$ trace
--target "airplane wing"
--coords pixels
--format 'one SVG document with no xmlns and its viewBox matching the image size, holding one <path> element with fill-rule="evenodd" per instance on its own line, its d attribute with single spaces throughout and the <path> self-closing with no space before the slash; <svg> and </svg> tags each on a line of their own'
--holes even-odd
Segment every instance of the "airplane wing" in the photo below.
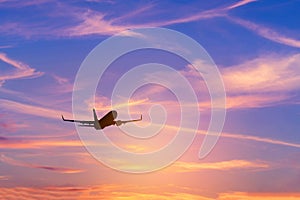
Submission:
<svg viewBox="0 0 300 200">
<path fill-rule="evenodd" d="M 141 121 L 142 119 L 142 114 L 139 119 L 129 120 L 124 121 L 120 120 L 118 120 L 116 121 L 116 125 L 119 126 L 122 124 L 125 124 L 131 122 Z"/>
<path fill-rule="evenodd" d="M 63 121 L 71 122 L 80 123 L 83 125 L 94 125 L 94 121 L 90 121 L 80 120 L 66 119 L 63 117 L 63 114 L 62 117 Z"/>
</svg>

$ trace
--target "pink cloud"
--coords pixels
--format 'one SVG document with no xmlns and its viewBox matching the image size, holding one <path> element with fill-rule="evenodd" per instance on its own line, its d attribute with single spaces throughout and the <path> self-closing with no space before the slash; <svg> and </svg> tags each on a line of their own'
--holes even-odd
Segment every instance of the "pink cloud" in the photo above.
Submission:
<svg viewBox="0 0 300 200">
<path fill-rule="evenodd" d="M 96 199 L 106 199 L 110 200 L 115 199 L 131 199 L 133 200 L 138 199 L 151 200 L 156 199 L 165 200 L 169 199 L 192 200 L 238 200 L 242 199 L 247 200 L 270 199 L 275 200 L 287 200 L 285 199 L 295 200 L 299 199 L 300 195 L 299 193 L 284 193 L 272 192 L 266 193 L 244 192 L 233 191 L 220 193 L 217 193 L 215 198 L 208 197 L 200 194 L 199 190 L 186 187 L 179 187 L 175 185 L 160 185 L 148 187 L 139 185 L 109 184 L 105 184 L 101 185 L 95 185 L 83 187 L 78 186 L 68 187 L 58 187 L 60 186 L 52 187 L 0 187 L 0 197 L 11 197 L 11 199 L 19 199 L 21 195 L 26 199 L 81 199 L 85 200 Z"/>
<path fill-rule="evenodd" d="M 42 165 L 34 164 L 21 161 L 10 158 L 2 154 L 1 156 L 0 154 L 0 161 L 1 161 L 7 164 L 15 166 L 26 167 L 30 168 L 43 169 L 60 173 L 68 174 L 71 173 L 79 173 L 85 171 L 80 169 L 67 168 L 61 167 L 57 167 Z"/>
<path fill-rule="evenodd" d="M 288 46 L 300 48 L 300 40 L 294 39 L 277 32 L 276 31 L 261 25 L 256 24 L 252 22 L 241 19 L 230 17 L 227 18 L 231 20 L 231 21 L 244 27 L 260 36 L 277 43 L 283 44 Z"/>
<path fill-rule="evenodd" d="M 260 107 L 269 106 L 280 103 L 292 103 L 291 98 L 291 92 L 300 90 L 300 69 L 297 67 L 300 63 L 300 54 L 287 55 L 289 56 L 272 55 L 259 57 L 234 66 L 227 67 L 221 70 L 228 98 L 228 108 L 256 107 Z"/>
<path fill-rule="evenodd" d="M 49 118 L 55 119 L 59 119 L 61 116 L 62 115 L 66 115 L 70 116 L 72 114 L 71 113 L 59 110 L 56 110 L 43 107 L 26 104 L 13 101 L 10 100 L 0 99 L 0 107 L 4 109 L 18 113 L 28 114 L 31 115 Z"/>
<path fill-rule="evenodd" d="M 151 9 L 151 13 L 156 12 L 153 8 L 154 4 L 147 5 L 137 9 L 122 16 L 109 19 L 108 18 L 106 13 L 69 6 L 68 4 L 60 4 L 60 9 L 68 10 L 69 12 L 62 15 L 59 10 L 59 14 L 70 19 L 72 25 L 67 25 L 64 27 L 60 28 L 48 26 L 42 26 L 39 24 L 26 24 L 15 22 L 10 22 L 2 24 L 2 29 L 4 33 L 9 34 L 14 33 L 28 38 L 34 36 L 40 36 L 73 37 L 77 37 L 91 35 L 111 35 L 126 30 L 135 28 L 164 26 L 181 23 L 185 23 L 217 17 L 225 16 L 229 10 L 251 3 L 254 0 L 242 0 L 225 7 L 215 8 L 195 14 L 174 19 L 170 19 L 165 21 L 156 21 L 138 24 L 134 24 L 129 22 L 124 22 L 124 21 L 135 17 Z M 36 0 L 30 2 L 15 4 L 6 4 L 9 5 L 14 5 L 14 7 L 21 7 L 42 4 L 54 1 L 50 0 Z M 131 35 L 137 35 L 133 32 L 127 32 Z M 53 12 L 57 12 L 55 9 Z"/>
<path fill-rule="evenodd" d="M 34 69 L 29 67 L 28 65 L 16 60 L 9 58 L 6 54 L 2 53 L 0 53 L 0 60 L 10 65 L 15 68 L 15 70 L 7 73 L 2 73 L 2 75 L 0 75 L 0 81 L 3 84 L 4 81 L 15 79 L 24 78 L 33 78 L 38 77 L 43 75 L 43 73 L 42 72 L 38 72 Z"/>
</svg>

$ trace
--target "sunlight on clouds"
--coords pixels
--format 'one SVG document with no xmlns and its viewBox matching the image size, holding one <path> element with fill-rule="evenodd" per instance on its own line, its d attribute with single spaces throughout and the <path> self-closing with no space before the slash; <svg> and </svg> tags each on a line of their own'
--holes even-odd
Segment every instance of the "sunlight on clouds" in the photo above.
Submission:
<svg viewBox="0 0 300 200">
<path fill-rule="evenodd" d="M 36 149 L 60 147 L 81 147 L 82 145 L 81 141 L 77 140 L 36 140 L 16 139 L 10 139 L 6 138 L 2 140 L 0 140 L 0 149 Z"/>
<path fill-rule="evenodd" d="M 300 68 L 298 67 L 300 63 L 300 54 L 296 54 L 287 56 L 274 55 L 266 56 L 254 59 L 238 65 L 225 68 L 222 71 L 223 78 L 228 92 L 231 93 L 252 92 L 250 93 L 271 92 L 286 92 L 294 90 L 299 90 L 300 88 L 299 81 L 300 83 Z"/>
<path fill-rule="evenodd" d="M 54 199 L 52 200 L 61 199 L 81 199 L 86 200 L 93 199 L 97 199 L 116 200 L 120 199 L 125 200 L 138 200 L 142 199 L 147 200 L 155 200 L 153 199 L 164 200 L 170 199 L 179 200 L 211 200 L 213 199 L 204 196 L 192 193 L 181 188 L 168 186 L 154 186 L 149 188 L 141 186 L 127 185 L 98 185 L 87 187 L 46 187 L 40 188 L 26 187 L 4 188 L 5 187 L 0 188 L 0 197 L 9 197 L 12 199 L 18 199 L 21 197 L 24 199 Z M 174 191 L 174 189 L 179 189 L 179 191 Z"/>
<path fill-rule="evenodd" d="M 148 200 L 166 200 L 170 199 L 179 200 L 263 200 L 294 200 L 299 199 L 300 195 L 299 193 L 261 193 L 231 192 L 218 194 L 216 198 L 212 198 L 199 194 L 195 193 L 195 191 L 185 190 L 183 188 L 179 188 L 175 186 L 158 186 L 148 187 L 128 185 L 95 185 L 88 187 L 36 187 L 38 188 L 30 187 L 0 187 L 0 198 L 19 199 L 22 197 L 22 199 L 51 199 L 55 200 L 60 199 L 78 199 L 86 200 L 95 199 L 118 200 L 141 200 L 139 199 Z"/>
<path fill-rule="evenodd" d="M 178 161 L 171 165 L 169 169 L 172 172 L 193 172 L 201 170 L 219 170 L 248 169 L 265 169 L 271 167 L 267 164 L 262 162 L 255 162 L 244 160 L 231 160 L 227 161 L 224 161 L 208 163 L 187 162 Z"/>
<path fill-rule="evenodd" d="M 292 96 L 288 95 L 280 94 L 274 95 L 276 94 L 271 95 L 265 94 L 245 94 L 243 95 L 231 96 L 227 96 L 226 103 L 226 108 L 229 109 L 236 109 L 255 108 L 261 107 L 272 106 L 284 102 L 290 97 Z"/>
<path fill-rule="evenodd" d="M 25 167 L 29 168 L 42 169 L 57 172 L 59 173 L 70 174 L 83 172 L 84 170 L 79 169 L 69 168 L 53 166 L 42 165 L 34 164 L 17 160 L 10 158 L 2 154 L 0 156 L 0 161 L 2 161 L 4 163 L 14 166 Z"/>
<path fill-rule="evenodd" d="M 82 21 L 82 22 L 75 26 L 69 28 L 65 30 L 65 35 L 74 36 L 79 36 L 97 34 L 105 35 L 109 35 L 114 34 L 127 29 L 127 28 L 123 26 L 113 25 L 113 24 L 112 20 L 105 20 L 105 14 L 100 13 L 92 10 L 88 10 L 87 12 L 77 14 L 76 17 Z"/>
<path fill-rule="evenodd" d="M 233 192 L 229 193 L 223 193 L 219 195 L 218 200 L 299 200 L 300 198 L 300 194 L 298 193 L 255 193 L 237 192 Z"/>
</svg>

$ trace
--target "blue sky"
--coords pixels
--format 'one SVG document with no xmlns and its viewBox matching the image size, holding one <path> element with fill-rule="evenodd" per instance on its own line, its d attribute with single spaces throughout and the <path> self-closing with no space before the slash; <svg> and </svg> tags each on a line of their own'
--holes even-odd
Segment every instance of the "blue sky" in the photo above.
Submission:
<svg viewBox="0 0 300 200">
<path fill-rule="evenodd" d="M 21 194 L 29 198 L 40 193 L 47 199 L 50 194 L 47 189 L 62 196 L 73 190 L 71 196 L 84 199 L 92 198 L 94 194 L 100 198 L 113 199 L 119 197 L 155 199 L 177 198 L 182 199 L 274 199 L 299 198 L 300 193 L 299 189 L 300 109 L 300 74 L 299 1 L 244 0 L 236 1 L 138 1 L 91 0 L 79 1 L 35 0 L 24 1 L 12 0 L 0 0 L 0 177 L 0 196 L 13 195 L 22 187 Z M 227 114 L 222 134 L 213 151 L 204 160 L 199 160 L 197 156 L 210 115 L 206 100 L 209 96 L 203 85 L 198 86 L 199 110 L 203 111 L 203 123 L 199 128 L 195 141 L 186 153 L 172 165 L 162 170 L 148 174 L 135 175 L 118 172 L 107 167 L 96 160 L 86 151 L 79 138 L 74 125 L 62 123 L 60 114 L 72 118 L 72 90 L 76 75 L 83 61 L 92 49 L 111 36 L 125 30 L 146 27 L 159 27 L 168 28 L 185 34 L 201 44 L 215 62 L 222 76 L 226 90 Z M 162 136 L 148 142 L 138 142 L 124 137 L 116 127 L 109 127 L 107 135 L 120 146 L 130 151 L 143 152 L 164 144 L 178 124 L 178 111 L 172 95 L 158 87 L 149 85 L 136 92 L 132 101 L 133 117 L 157 103 L 164 105 L 170 114 Z M 116 61 L 111 67 L 104 78 L 105 82 L 114 82 L 123 73 L 137 64 L 154 61 L 166 64 L 189 76 L 189 81 L 197 86 L 199 78 L 190 73 L 187 63 L 170 55 L 158 51 L 136 52 Z M 111 87 L 104 87 L 99 83 L 95 105 L 99 116 L 103 116 L 109 107 Z M 144 123 L 151 123 L 150 116 L 144 113 Z M 89 102 L 85 102 L 86 109 L 92 108 Z"/>
</svg>

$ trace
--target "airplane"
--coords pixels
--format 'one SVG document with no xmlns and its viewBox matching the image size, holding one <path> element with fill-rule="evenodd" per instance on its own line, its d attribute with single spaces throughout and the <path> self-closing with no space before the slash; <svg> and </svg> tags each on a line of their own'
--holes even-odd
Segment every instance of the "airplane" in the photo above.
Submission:
<svg viewBox="0 0 300 200">
<path fill-rule="evenodd" d="M 65 119 L 63 115 L 62 114 L 62 119 L 63 121 L 79 123 L 81 124 L 79 126 L 89 127 L 93 127 L 97 130 L 103 129 L 109 126 L 114 125 L 121 126 L 119 125 L 125 124 L 131 122 L 141 121 L 142 120 L 142 116 L 141 114 L 140 119 L 129 120 L 125 121 L 119 120 L 115 120 L 117 117 L 117 111 L 113 110 L 109 112 L 104 116 L 100 119 L 98 119 L 95 109 L 93 109 L 93 113 L 94 121 L 77 120 L 69 119 Z"/>
</svg>

